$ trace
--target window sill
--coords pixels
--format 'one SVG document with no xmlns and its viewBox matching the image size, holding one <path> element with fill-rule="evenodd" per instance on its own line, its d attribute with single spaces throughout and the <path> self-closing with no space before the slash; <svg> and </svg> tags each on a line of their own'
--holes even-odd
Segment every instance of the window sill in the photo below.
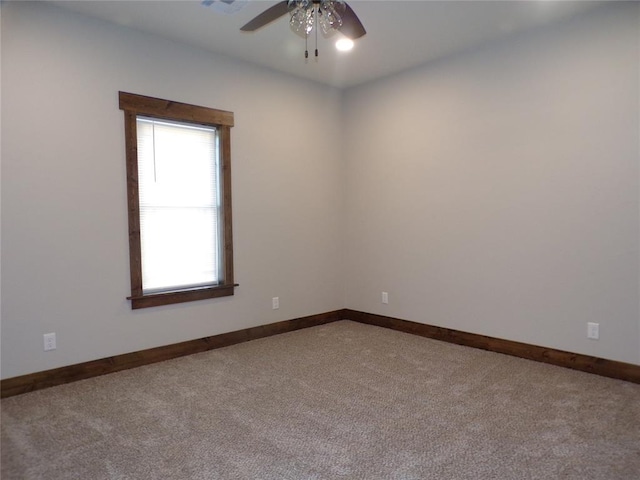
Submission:
<svg viewBox="0 0 640 480">
<path fill-rule="evenodd" d="M 138 309 L 173 304 L 234 295 L 234 290 L 239 284 L 232 284 L 230 285 L 223 285 L 187 290 L 176 291 L 138 296 L 127 297 L 131 302 L 131 309 Z"/>
</svg>

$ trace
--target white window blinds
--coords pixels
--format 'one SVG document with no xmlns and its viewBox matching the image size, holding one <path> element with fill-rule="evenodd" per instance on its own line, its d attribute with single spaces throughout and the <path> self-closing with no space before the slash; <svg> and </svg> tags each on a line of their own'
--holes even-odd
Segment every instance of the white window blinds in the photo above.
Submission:
<svg viewBox="0 0 640 480">
<path fill-rule="evenodd" d="M 137 116 L 140 235 L 143 293 L 152 293 L 219 284 L 221 277 L 221 196 L 219 180 L 219 156 L 217 128 L 155 119 Z"/>
</svg>

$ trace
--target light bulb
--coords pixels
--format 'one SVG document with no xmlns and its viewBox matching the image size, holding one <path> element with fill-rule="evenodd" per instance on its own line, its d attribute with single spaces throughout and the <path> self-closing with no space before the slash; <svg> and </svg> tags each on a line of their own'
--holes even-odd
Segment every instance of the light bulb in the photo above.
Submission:
<svg viewBox="0 0 640 480">
<path fill-rule="evenodd" d="M 354 46 L 354 41 L 348 38 L 342 38 L 338 40 L 337 40 L 335 44 L 337 50 L 342 51 L 350 51 Z"/>
</svg>

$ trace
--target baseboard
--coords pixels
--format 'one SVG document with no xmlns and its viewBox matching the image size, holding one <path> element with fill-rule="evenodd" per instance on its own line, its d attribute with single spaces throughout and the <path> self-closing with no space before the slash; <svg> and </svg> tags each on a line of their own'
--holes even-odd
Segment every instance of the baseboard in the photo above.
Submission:
<svg viewBox="0 0 640 480">
<path fill-rule="evenodd" d="M 0 384 L 0 396 L 4 398 L 24 393 L 133 368 L 179 357 L 206 351 L 309 327 L 330 323 L 343 318 L 343 310 L 336 311 L 289 320 L 184 342 L 96 360 L 2 380 Z"/>
<path fill-rule="evenodd" d="M 491 337 L 374 314 L 346 309 L 299 318 L 184 342 L 106 358 L 2 380 L 0 384 L 0 396 L 4 398 L 20 394 L 167 360 L 305 328 L 321 325 L 344 319 L 387 328 L 447 342 L 514 356 L 590 373 L 640 384 L 640 366 L 621 362 Z"/>
<path fill-rule="evenodd" d="M 383 327 L 451 343 L 487 350 L 554 365 L 640 384 L 640 366 L 632 364 L 579 354 L 507 340 L 470 333 L 389 317 L 346 309 L 343 313 L 344 318 L 362 323 Z"/>
</svg>

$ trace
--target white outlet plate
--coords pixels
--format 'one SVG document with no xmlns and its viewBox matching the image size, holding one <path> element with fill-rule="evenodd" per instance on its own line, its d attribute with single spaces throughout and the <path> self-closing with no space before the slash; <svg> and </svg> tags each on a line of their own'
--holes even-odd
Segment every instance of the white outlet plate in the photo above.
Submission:
<svg viewBox="0 0 640 480">
<path fill-rule="evenodd" d="M 57 348 L 56 343 L 56 334 L 54 333 L 43 334 L 44 342 L 44 351 L 49 351 L 54 350 Z"/>
<path fill-rule="evenodd" d="M 589 322 L 587 324 L 587 337 L 590 339 L 598 340 L 599 338 L 599 323 Z"/>
<path fill-rule="evenodd" d="M 389 303 L 388 292 L 382 292 L 381 299 L 383 304 L 387 304 Z"/>
<path fill-rule="evenodd" d="M 272 300 L 272 309 L 279 309 L 279 297 L 273 297 Z"/>
</svg>

